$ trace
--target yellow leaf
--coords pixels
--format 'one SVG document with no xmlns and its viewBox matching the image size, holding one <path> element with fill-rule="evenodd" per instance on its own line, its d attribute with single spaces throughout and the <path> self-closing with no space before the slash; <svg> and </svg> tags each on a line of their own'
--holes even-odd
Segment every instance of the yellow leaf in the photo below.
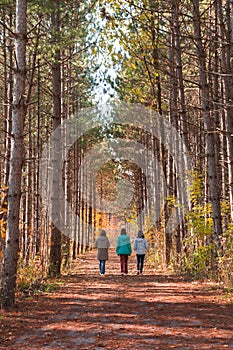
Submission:
<svg viewBox="0 0 233 350">
<path fill-rule="evenodd" d="M 6 237 L 6 231 L 4 230 L 1 231 L 1 236 L 4 241 Z"/>
</svg>

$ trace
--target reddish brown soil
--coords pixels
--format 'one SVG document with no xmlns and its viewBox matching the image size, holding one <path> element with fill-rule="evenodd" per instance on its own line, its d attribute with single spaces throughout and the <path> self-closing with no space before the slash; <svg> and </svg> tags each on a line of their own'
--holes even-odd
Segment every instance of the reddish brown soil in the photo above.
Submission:
<svg viewBox="0 0 233 350">
<path fill-rule="evenodd" d="M 214 283 L 185 281 L 180 277 L 162 274 L 150 269 L 146 265 L 144 275 L 138 277 L 135 273 L 135 257 L 130 257 L 129 276 L 123 276 L 119 275 L 119 259 L 112 250 L 105 277 L 98 276 L 98 264 L 93 251 L 76 260 L 73 274 L 62 278 L 63 284 L 58 291 L 28 298 L 17 298 L 17 308 L 6 312 L 2 310 L 0 314 L 0 349 L 54 349 L 90 349 L 94 350 L 109 349 L 152 349 L 177 349 L 182 350 L 197 349 L 201 350 L 210 349 L 220 350 L 227 349 L 233 349 L 233 303 L 229 296 L 225 293 Z"/>
</svg>

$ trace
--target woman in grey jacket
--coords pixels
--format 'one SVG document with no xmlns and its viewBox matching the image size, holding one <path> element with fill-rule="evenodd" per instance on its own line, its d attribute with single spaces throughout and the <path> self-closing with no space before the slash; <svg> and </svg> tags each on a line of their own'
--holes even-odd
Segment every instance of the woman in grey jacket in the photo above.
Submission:
<svg viewBox="0 0 233 350">
<path fill-rule="evenodd" d="M 145 240 L 143 232 L 144 231 L 140 230 L 138 231 L 138 235 L 134 242 L 134 248 L 136 252 L 137 264 L 137 275 L 142 274 L 143 270 L 144 261 L 145 255 L 145 253 L 148 248 L 148 243 L 146 239 Z"/>
<path fill-rule="evenodd" d="M 110 246 L 110 243 L 108 238 L 107 238 L 105 230 L 101 230 L 100 234 L 95 241 L 94 245 L 97 249 L 97 258 L 99 261 L 99 267 L 100 275 L 102 275 L 102 277 L 105 273 L 105 270 L 106 260 L 108 260 L 108 250 Z"/>
</svg>

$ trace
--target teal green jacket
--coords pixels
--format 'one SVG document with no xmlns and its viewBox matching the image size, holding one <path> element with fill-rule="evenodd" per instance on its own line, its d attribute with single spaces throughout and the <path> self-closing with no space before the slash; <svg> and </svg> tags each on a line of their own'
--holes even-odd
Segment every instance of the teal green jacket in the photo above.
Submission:
<svg viewBox="0 0 233 350">
<path fill-rule="evenodd" d="M 127 235 L 121 235 L 119 236 L 118 236 L 116 244 L 116 253 L 119 255 L 131 255 L 132 251 L 131 243 L 130 241 L 130 237 Z"/>
</svg>

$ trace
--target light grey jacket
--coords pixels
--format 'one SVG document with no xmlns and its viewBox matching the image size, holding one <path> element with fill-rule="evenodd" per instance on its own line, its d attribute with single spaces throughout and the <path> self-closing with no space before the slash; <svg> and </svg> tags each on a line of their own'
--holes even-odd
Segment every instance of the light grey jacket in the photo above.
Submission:
<svg viewBox="0 0 233 350">
<path fill-rule="evenodd" d="M 136 252 L 136 254 L 140 255 L 144 255 L 145 253 L 148 248 L 148 243 L 146 239 L 144 238 L 139 238 L 139 237 L 135 239 L 134 244 L 134 248 Z"/>
</svg>

